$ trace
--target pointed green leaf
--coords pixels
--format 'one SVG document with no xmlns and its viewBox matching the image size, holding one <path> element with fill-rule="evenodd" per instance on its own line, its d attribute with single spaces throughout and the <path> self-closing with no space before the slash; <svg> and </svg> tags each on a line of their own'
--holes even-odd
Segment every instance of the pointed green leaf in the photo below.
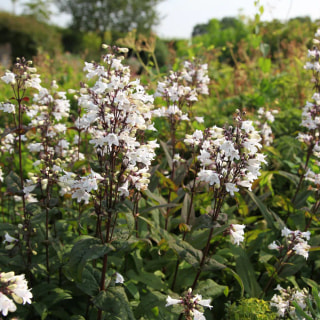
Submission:
<svg viewBox="0 0 320 320">
<path fill-rule="evenodd" d="M 115 319 L 128 320 L 135 320 L 135 318 L 129 304 L 124 288 L 120 286 L 110 287 L 105 291 L 101 291 L 93 300 L 94 305 L 98 308 L 106 312 L 107 317 L 105 318 L 111 320 Z"/>
<path fill-rule="evenodd" d="M 246 191 L 249 195 L 253 201 L 257 206 L 260 210 L 260 211 L 267 222 L 269 227 L 272 228 L 274 228 L 274 221 L 272 215 L 268 210 L 267 208 L 259 198 L 253 192 L 246 190 Z"/>
<path fill-rule="evenodd" d="M 182 208 L 181 213 L 181 217 L 182 221 L 188 225 L 193 225 L 195 220 L 195 212 L 193 202 L 191 205 L 191 198 L 189 194 L 187 193 L 186 192 L 184 199 Z"/>
<path fill-rule="evenodd" d="M 168 149 L 168 147 L 166 143 L 160 140 L 160 144 L 164 151 L 168 164 L 171 170 L 172 170 L 172 162 L 173 164 L 172 158 Z"/>
<path fill-rule="evenodd" d="M 232 250 L 234 254 L 236 263 L 236 271 L 238 275 L 239 275 L 243 282 L 245 290 L 251 297 L 259 297 L 260 293 L 261 293 L 261 289 L 255 277 L 255 272 L 253 267 L 245 251 L 240 247 L 232 246 Z"/>
<path fill-rule="evenodd" d="M 81 236 L 75 244 L 72 249 L 70 253 L 70 258 L 65 268 L 65 270 L 70 277 L 79 282 L 81 282 L 82 278 L 82 273 L 84 268 L 87 261 L 99 258 L 110 252 L 114 249 L 112 245 L 108 244 L 101 244 L 101 240 L 90 236 Z"/>
<path fill-rule="evenodd" d="M 7 191 L 15 195 L 19 195 L 21 196 L 23 195 L 23 191 L 21 189 L 21 180 L 20 178 L 15 172 L 11 171 L 5 178 L 5 183 L 7 187 Z"/>
</svg>

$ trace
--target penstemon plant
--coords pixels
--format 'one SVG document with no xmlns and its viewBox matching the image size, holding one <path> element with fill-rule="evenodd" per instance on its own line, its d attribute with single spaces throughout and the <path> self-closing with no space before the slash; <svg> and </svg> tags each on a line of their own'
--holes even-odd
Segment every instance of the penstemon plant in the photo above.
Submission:
<svg viewBox="0 0 320 320">
<path fill-rule="evenodd" d="M 209 119 L 198 115 L 198 111 L 211 95 L 209 73 L 213 61 L 203 63 L 197 58 L 183 63 L 179 69 L 171 72 L 155 84 L 153 71 L 147 66 L 150 87 L 143 85 L 144 79 L 133 78 L 130 69 L 125 63 L 130 51 L 125 48 L 103 45 L 105 52 L 100 62 L 84 62 L 84 80 L 78 89 L 63 90 L 54 80 L 48 89 L 42 87 L 40 77 L 28 61 L 21 59 L 0 79 L 12 88 L 13 98 L 0 104 L 6 129 L 2 130 L 0 171 L 2 224 L 0 230 L 3 241 L 1 249 L 0 311 L 4 317 L 14 312 L 18 319 L 71 319 L 75 320 L 132 319 L 227 319 L 225 303 L 233 306 L 229 314 L 236 316 L 237 300 L 240 299 L 241 315 L 246 313 L 246 307 L 260 303 L 257 297 L 269 300 L 279 317 L 310 317 L 316 313 L 317 299 L 298 289 L 303 281 L 309 284 L 318 279 L 315 269 L 319 264 L 313 252 L 319 250 L 318 230 L 319 198 L 318 148 L 319 88 L 319 54 L 316 46 L 310 53 L 306 69 L 312 69 L 316 92 L 302 112 L 302 125 L 307 131 L 298 135 L 307 151 L 299 172 L 301 176 L 278 170 L 277 131 L 272 134 L 271 123 L 277 128 L 277 121 L 274 116 L 282 111 L 261 106 L 251 121 L 246 114 L 254 114 L 253 110 L 236 110 L 232 120 L 223 126 L 214 125 Z M 296 186 L 280 189 L 272 179 L 277 175 Z M 134 43 L 136 50 L 141 51 L 143 38 Z M 257 307 L 248 319 L 259 318 Z M 154 60 L 155 41 L 149 47 Z M 274 296 L 275 285 L 280 294 Z M 282 207 L 279 214 L 273 207 Z"/>
</svg>

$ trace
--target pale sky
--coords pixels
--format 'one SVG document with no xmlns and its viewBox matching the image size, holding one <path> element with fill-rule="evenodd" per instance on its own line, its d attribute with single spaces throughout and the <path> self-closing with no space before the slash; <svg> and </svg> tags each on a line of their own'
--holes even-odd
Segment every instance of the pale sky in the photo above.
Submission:
<svg viewBox="0 0 320 320">
<path fill-rule="evenodd" d="M 163 38 L 190 38 L 193 28 L 196 24 L 207 23 L 211 18 L 216 18 L 220 19 L 224 17 L 237 16 L 241 13 L 248 17 L 253 18 L 257 10 L 254 5 L 254 0 L 164 0 L 158 7 L 158 11 L 161 17 L 161 23 L 155 30 L 158 35 Z M 260 0 L 260 4 L 264 6 L 265 11 L 261 18 L 263 20 L 269 20 L 276 18 L 285 21 L 290 18 L 298 16 L 310 16 L 313 20 L 320 19 L 320 0 Z M 60 25 L 65 26 L 71 19 L 66 15 L 60 14 L 53 17 L 53 22 Z M 12 12 L 12 0 L 0 0 L 0 10 Z M 21 4 L 27 0 L 17 0 L 16 12 L 21 14 Z"/>
</svg>

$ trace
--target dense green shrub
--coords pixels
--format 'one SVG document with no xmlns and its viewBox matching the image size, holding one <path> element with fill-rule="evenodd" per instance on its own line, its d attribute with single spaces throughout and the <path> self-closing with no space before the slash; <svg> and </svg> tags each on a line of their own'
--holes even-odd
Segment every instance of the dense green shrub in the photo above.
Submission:
<svg viewBox="0 0 320 320">
<path fill-rule="evenodd" d="M 226 319 L 231 320 L 271 320 L 276 319 L 276 314 L 270 310 L 269 305 L 266 301 L 255 298 L 250 298 L 248 299 L 241 299 L 238 304 L 234 303 L 230 305 L 228 305 Z"/>
<path fill-rule="evenodd" d="M 1 35 L 0 42 L 2 44 L 10 43 L 11 47 L 13 60 L 19 56 L 23 56 L 29 59 L 43 51 L 53 54 L 61 50 L 61 46 L 60 35 L 57 28 L 35 20 L 32 16 L 17 16 L 4 12 L 0 12 L 0 31 Z"/>
</svg>

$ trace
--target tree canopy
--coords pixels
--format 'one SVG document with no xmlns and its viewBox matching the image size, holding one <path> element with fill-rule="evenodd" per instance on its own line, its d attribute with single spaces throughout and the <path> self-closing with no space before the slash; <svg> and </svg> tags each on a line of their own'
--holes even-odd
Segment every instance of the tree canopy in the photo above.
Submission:
<svg viewBox="0 0 320 320">
<path fill-rule="evenodd" d="M 72 28 L 82 31 L 93 31 L 102 34 L 106 31 L 112 31 L 124 33 L 136 28 L 139 33 L 147 33 L 151 31 L 152 27 L 158 24 L 160 19 L 156 9 L 157 4 L 161 2 L 162 0 L 86 0 L 56 0 L 56 2 L 61 11 L 69 13 L 72 15 Z"/>
</svg>

